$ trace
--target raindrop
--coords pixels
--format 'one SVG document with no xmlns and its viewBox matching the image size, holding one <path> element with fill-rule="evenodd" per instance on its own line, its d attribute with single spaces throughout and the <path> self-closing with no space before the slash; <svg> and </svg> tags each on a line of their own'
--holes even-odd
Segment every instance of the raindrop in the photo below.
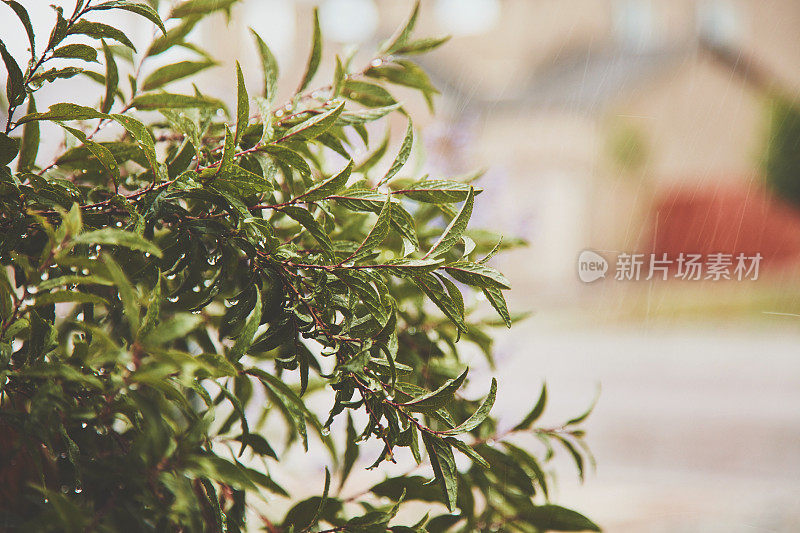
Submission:
<svg viewBox="0 0 800 533">
<path fill-rule="evenodd" d="M 369 64 L 373 67 L 378 67 L 382 65 L 383 64 L 383 60 L 379 58 L 376 58 Z"/>
</svg>

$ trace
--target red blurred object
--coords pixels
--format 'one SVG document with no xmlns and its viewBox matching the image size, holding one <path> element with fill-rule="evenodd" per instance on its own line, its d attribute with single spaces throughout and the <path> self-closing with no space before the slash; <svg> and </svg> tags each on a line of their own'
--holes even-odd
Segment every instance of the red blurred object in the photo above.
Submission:
<svg viewBox="0 0 800 533">
<path fill-rule="evenodd" d="M 715 185 L 711 187 L 686 186 L 665 191 L 658 196 L 654 205 L 651 235 L 647 251 L 658 254 L 667 253 L 668 257 L 675 258 L 681 253 L 695 253 L 700 254 L 723 253 L 752 255 L 759 253 L 763 256 L 762 269 L 771 269 L 797 264 L 800 260 L 800 209 L 782 200 L 761 185 L 742 180 L 736 185 Z"/>
</svg>

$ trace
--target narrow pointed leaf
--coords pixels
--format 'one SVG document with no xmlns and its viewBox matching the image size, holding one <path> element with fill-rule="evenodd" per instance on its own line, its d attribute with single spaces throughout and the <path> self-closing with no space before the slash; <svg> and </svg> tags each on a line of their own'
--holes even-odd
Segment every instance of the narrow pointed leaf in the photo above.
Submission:
<svg viewBox="0 0 800 533">
<path fill-rule="evenodd" d="M 385 176 L 379 181 L 378 185 L 385 183 L 397 174 L 407 161 L 410 155 L 412 149 L 414 136 L 413 125 L 410 119 L 409 119 L 406 133 L 399 152 Z"/>
<path fill-rule="evenodd" d="M 351 159 L 347 166 L 340 172 L 311 189 L 299 197 L 301 199 L 307 202 L 311 202 L 321 200 L 337 193 L 344 188 L 352 172 L 354 163 Z"/>
<path fill-rule="evenodd" d="M 459 242 L 467 226 L 472 213 L 474 201 L 474 189 L 471 188 L 464 204 L 461 209 L 426 255 L 426 257 L 440 255 L 448 251 Z"/>
<path fill-rule="evenodd" d="M 451 401 L 456 391 L 460 388 L 467 376 L 468 369 L 465 369 L 459 376 L 446 382 L 442 386 L 435 390 L 417 397 L 410 401 L 406 402 L 401 405 L 415 411 L 437 409 L 445 405 Z"/>
<path fill-rule="evenodd" d="M 542 414 L 545 408 L 547 401 L 547 389 L 546 384 L 543 384 L 541 390 L 538 401 L 532 410 L 518 425 L 514 427 L 514 430 L 525 430 L 530 428 Z"/>
<path fill-rule="evenodd" d="M 149 91 L 160 88 L 172 82 L 187 78 L 216 65 L 217 63 L 213 61 L 180 61 L 180 62 L 168 64 L 154 71 L 149 75 L 145 79 L 141 86 L 142 91 Z"/>
<path fill-rule="evenodd" d="M 391 195 L 387 195 L 386 199 L 375 224 L 365 239 L 357 249 L 346 261 L 356 262 L 363 257 L 372 253 L 385 240 L 389 233 L 392 207 Z"/>
<path fill-rule="evenodd" d="M 245 84 L 244 77 L 241 68 L 237 60 L 236 66 L 237 68 L 237 119 L 235 141 L 238 143 L 249 121 L 250 110 L 249 103 L 249 98 Z"/>
<path fill-rule="evenodd" d="M 432 435 L 426 432 L 422 432 L 422 437 L 431 462 L 435 477 L 441 488 L 443 496 L 443 500 L 450 511 L 454 511 L 456 507 L 457 496 L 458 492 L 457 481 L 458 474 L 451 446 L 441 438 Z"/>
<path fill-rule="evenodd" d="M 318 9 L 314 8 L 313 19 L 314 29 L 312 47 L 306 71 L 296 93 L 301 93 L 307 88 L 317 71 L 320 63 L 322 50 L 322 41 Z"/>
<path fill-rule="evenodd" d="M 279 141 L 283 141 L 295 137 L 306 139 L 313 139 L 326 131 L 333 126 L 336 120 L 343 110 L 345 103 L 340 101 L 336 106 L 329 110 L 319 114 L 291 128 L 285 132 Z"/>
<path fill-rule="evenodd" d="M 260 291 L 256 290 L 256 298 L 254 306 L 247 318 L 244 328 L 236 339 L 235 343 L 228 353 L 228 359 L 232 361 L 238 361 L 249 349 L 253 342 L 254 337 L 261 321 L 262 312 L 261 295 Z"/>
</svg>

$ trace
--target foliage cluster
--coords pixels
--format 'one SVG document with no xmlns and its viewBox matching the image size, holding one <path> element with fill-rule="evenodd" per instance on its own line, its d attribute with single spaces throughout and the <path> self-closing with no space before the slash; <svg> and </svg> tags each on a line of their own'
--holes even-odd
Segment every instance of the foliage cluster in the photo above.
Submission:
<svg viewBox="0 0 800 533">
<path fill-rule="evenodd" d="M 128 0 L 78 0 L 72 11 L 54 5 L 56 22 L 46 39 L 34 32 L 24 5 L 14 0 L 2 0 L 3 21 L 18 17 L 29 38 L 30 58 L 14 58 L 0 40 L 0 53 L 8 73 L 6 125 L 0 136 L 0 493 L 0 525 L 10 531 L 393 531 L 598 530 L 587 517 L 549 502 L 547 464 L 555 448 L 565 448 L 582 471 L 588 456 L 580 427 L 588 412 L 554 429 L 536 426 L 546 402 L 546 389 L 525 420 L 503 432 L 490 414 L 498 383 L 486 383 L 486 397 L 474 401 L 461 393 L 467 377 L 457 341 L 475 343 L 491 358 L 489 327 L 513 323 L 502 294 L 510 284 L 489 262 L 505 245 L 491 234 L 466 228 L 480 190 L 472 179 L 415 178 L 406 174 L 415 134 L 410 118 L 391 92 L 396 85 L 416 89 L 432 105 L 436 90 L 412 57 L 436 48 L 447 39 L 413 37 L 419 6 L 364 70 L 353 69 L 350 57 L 336 58 L 335 76 L 328 86 L 309 90 L 323 53 L 318 19 L 306 73 L 289 103 L 276 102 L 279 66 L 260 36 L 252 36 L 263 63 L 264 88 L 255 97 L 237 64 L 238 95 L 235 111 L 195 87 L 192 95 L 171 93 L 167 87 L 216 64 L 208 53 L 186 37 L 206 15 L 234 7 L 235 0 L 186 0 L 171 6 Z M 338 491 L 328 470 L 316 496 L 290 494 L 269 475 L 291 446 L 307 446 L 317 438 L 329 448 Z M 371 467 L 406 459 L 431 467 L 435 484 L 413 474 L 388 478 L 347 498 L 340 491 L 369 439 L 383 444 Z M 96 107 L 60 101 L 39 112 L 34 98 L 41 87 L 80 75 L 102 85 Z M 148 18 L 159 29 L 148 49 L 136 51 L 124 28 L 97 21 L 97 14 L 125 10 Z M 375 124 L 399 113 L 409 119 L 405 136 L 396 152 L 387 134 L 367 156 L 355 161 L 353 153 L 373 140 Z M 40 161 L 40 124 L 47 122 L 63 128 L 67 146 L 51 164 Z M 535 434 L 545 444 L 546 455 L 538 458 L 507 439 L 519 432 Z M 400 506 L 413 500 L 431 502 L 430 513 L 398 526 Z M 151 59 L 176 46 L 197 57 L 152 69 Z M 475 294 L 483 294 L 501 321 L 470 318 Z M 308 408 L 309 396 L 327 393 L 333 403 L 326 420 Z M 469 462 L 458 469 L 454 454 L 463 454 Z"/>
</svg>

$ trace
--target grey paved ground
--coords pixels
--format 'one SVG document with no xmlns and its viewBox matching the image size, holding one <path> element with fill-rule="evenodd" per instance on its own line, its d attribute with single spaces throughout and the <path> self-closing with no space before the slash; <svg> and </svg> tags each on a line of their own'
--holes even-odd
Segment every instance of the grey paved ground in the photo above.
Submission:
<svg viewBox="0 0 800 533">
<path fill-rule="evenodd" d="M 521 325 L 498 342 L 501 391 L 496 412 L 509 415 L 523 413 L 534 399 L 542 377 L 546 377 L 551 391 L 552 411 L 545 421 L 556 422 L 579 411 L 591 398 L 596 382 L 602 382 L 602 398 L 588 425 L 589 439 L 597 457 L 598 471 L 578 488 L 567 464 L 561 468 L 559 500 L 579 508 L 598 520 L 608 532 L 704 532 L 800 532 L 800 333 L 784 328 L 701 327 L 654 330 L 639 327 L 621 328 L 555 325 L 544 315 Z"/>
</svg>

